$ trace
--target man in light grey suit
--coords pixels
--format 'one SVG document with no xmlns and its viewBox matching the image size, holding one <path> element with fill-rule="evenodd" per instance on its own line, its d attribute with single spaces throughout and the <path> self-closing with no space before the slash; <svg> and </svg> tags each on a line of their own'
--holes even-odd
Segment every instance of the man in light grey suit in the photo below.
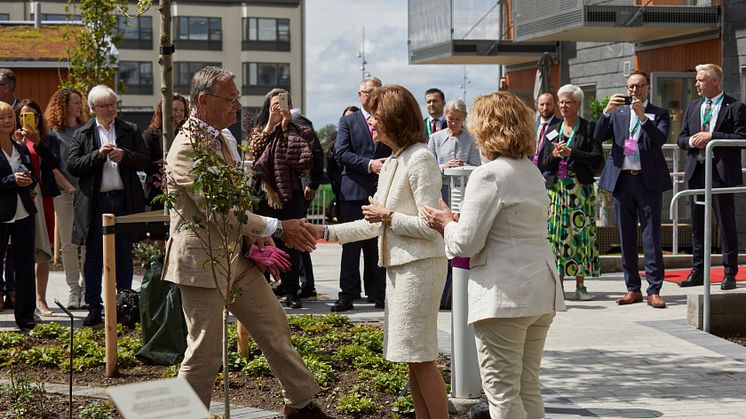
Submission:
<svg viewBox="0 0 746 419">
<path fill-rule="evenodd" d="M 234 162 L 228 146 L 220 131 L 235 122 L 236 111 L 240 108 L 239 95 L 232 72 L 216 67 L 206 67 L 195 74 L 190 87 L 192 114 L 176 138 L 167 156 L 166 175 L 169 190 L 178 194 L 170 215 L 170 234 L 164 262 L 164 280 L 176 283 L 181 293 L 182 305 L 188 329 L 187 350 L 178 375 L 185 378 L 208 408 L 221 361 L 221 347 L 223 298 L 217 286 L 225 287 L 225 277 L 215 281 L 203 263 L 207 258 L 205 247 L 193 231 L 181 227 L 184 222 L 197 216 L 209 220 L 201 211 L 199 202 L 205 198 L 194 193 L 191 188 L 194 181 L 193 162 L 190 152 L 192 141 L 217 140 L 221 146 L 223 160 L 229 165 Z M 291 344 L 289 327 L 286 316 L 259 268 L 242 252 L 232 263 L 231 288 L 245 290 L 229 306 L 230 311 L 246 328 L 258 344 L 268 360 L 271 369 L 285 390 L 285 418 L 322 419 L 327 417 L 312 400 L 320 390 L 318 385 Z M 257 238 L 273 236 L 281 239 L 289 246 L 306 251 L 314 250 L 315 242 L 303 220 L 279 220 L 250 213 L 246 224 L 235 223 L 231 234 Z M 216 223 L 207 221 L 205 227 L 212 232 L 208 237 L 219 237 Z M 220 246 L 213 238 L 212 248 Z M 264 244 L 272 240 L 260 239 Z"/>
</svg>

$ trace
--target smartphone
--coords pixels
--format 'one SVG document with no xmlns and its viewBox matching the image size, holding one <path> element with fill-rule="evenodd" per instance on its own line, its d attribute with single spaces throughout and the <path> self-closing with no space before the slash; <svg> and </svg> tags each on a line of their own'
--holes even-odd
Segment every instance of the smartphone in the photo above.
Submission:
<svg viewBox="0 0 746 419">
<path fill-rule="evenodd" d="M 25 129 L 35 129 L 36 123 L 35 118 L 35 114 L 31 112 L 26 112 L 21 114 L 21 119 L 22 127 Z"/>
<path fill-rule="evenodd" d="M 280 93 L 278 96 L 279 100 L 279 104 L 282 109 L 285 110 L 289 110 L 289 97 L 288 93 Z"/>
<path fill-rule="evenodd" d="M 622 97 L 624 100 L 624 104 L 627 105 L 631 105 L 633 100 L 632 96 L 622 96 Z"/>
<path fill-rule="evenodd" d="M 15 173 L 27 174 L 28 170 L 25 165 L 20 165 L 15 169 Z"/>
</svg>

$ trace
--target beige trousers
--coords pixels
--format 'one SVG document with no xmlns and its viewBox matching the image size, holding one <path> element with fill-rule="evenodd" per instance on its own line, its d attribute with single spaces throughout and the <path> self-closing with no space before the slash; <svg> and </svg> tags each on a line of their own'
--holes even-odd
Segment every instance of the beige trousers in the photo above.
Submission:
<svg viewBox="0 0 746 419">
<path fill-rule="evenodd" d="M 509 419 L 536 419 L 544 417 L 544 409 L 539 380 L 539 373 L 546 335 L 556 313 L 549 313 L 544 315 L 516 318 L 496 318 L 479 321 L 474 324 L 475 338 L 483 388 L 489 403 L 490 415 L 492 419 L 504 418 Z"/>
<path fill-rule="evenodd" d="M 68 284 L 70 294 L 74 294 L 84 297 L 84 281 L 80 271 L 84 262 L 85 248 L 72 243 L 74 216 L 74 195 L 62 191 L 61 194 L 54 198 L 54 207 L 57 220 L 60 239 L 60 251 L 67 284 Z M 82 248 L 79 256 L 79 247 Z"/>
<path fill-rule="evenodd" d="M 289 404 L 297 404 L 314 398 L 320 389 L 312 375 L 306 367 L 297 351 L 291 346 L 290 331 L 286 314 L 258 268 L 254 267 L 234 285 L 243 291 L 234 303 L 230 305 L 230 310 L 239 321 L 245 326 L 260 348 L 267 359 L 273 374 L 279 380 L 285 391 L 285 401 Z M 221 365 L 222 357 L 222 298 L 216 289 L 187 286 L 178 284 L 181 293 L 182 305 L 188 329 L 187 348 L 178 376 L 186 378 L 202 401 L 209 407 L 216 377 Z"/>
</svg>

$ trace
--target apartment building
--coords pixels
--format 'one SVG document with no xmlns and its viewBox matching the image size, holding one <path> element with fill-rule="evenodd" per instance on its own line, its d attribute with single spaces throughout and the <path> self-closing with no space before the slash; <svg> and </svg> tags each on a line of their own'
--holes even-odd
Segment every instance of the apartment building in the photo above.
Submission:
<svg viewBox="0 0 746 419">
<path fill-rule="evenodd" d="M 553 91 L 567 83 L 578 85 L 586 93 L 582 113 L 584 117 L 591 118 L 591 101 L 625 91 L 626 76 L 635 68 L 651 75 L 651 101 L 668 109 L 673 119 L 669 143 L 674 143 L 680 129 L 681 116 L 689 101 L 696 98 L 694 67 L 699 63 L 719 64 L 724 70 L 723 88 L 726 93 L 742 100 L 746 99 L 746 0 L 409 0 L 409 61 L 413 64 L 451 63 L 456 64 L 502 64 L 501 80 L 495 80 L 495 88 L 505 87 L 531 105 L 538 60 L 545 51 L 552 56 L 550 84 Z M 746 219 L 746 197 L 737 195 L 738 219 Z M 746 223 L 740 223 L 739 239 L 742 249 L 746 247 Z M 688 206 L 685 201 L 678 211 L 684 222 L 688 216 Z M 664 221 L 669 217 L 667 205 L 671 192 L 664 195 Z M 677 169 L 683 171 L 683 163 Z"/>
<path fill-rule="evenodd" d="M 282 87 L 289 90 L 296 106 L 304 107 L 304 47 L 303 2 L 299 0 L 173 0 L 172 5 L 172 37 L 176 50 L 174 54 L 174 90 L 188 96 L 190 81 L 194 73 L 206 65 L 222 65 L 236 73 L 236 82 L 241 92 L 242 110 L 254 113 L 262 106 L 264 94 L 274 87 Z M 123 37 L 117 46 L 119 57 L 118 76 L 127 86 L 122 98 L 121 112 L 142 126 L 147 125 L 153 109 L 160 99 L 160 66 L 158 62 L 159 38 L 161 21 L 156 2 L 144 15 L 130 19 L 122 15 L 119 20 Z M 34 1 L 2 1 L 0 20 L 34 20 Z M 42 21 L 63 21 L 69 18 L 64 0 L 40 1 Z M 134 14 L 135 3 L 131 3 L 130 11 Z"/>
</svg>

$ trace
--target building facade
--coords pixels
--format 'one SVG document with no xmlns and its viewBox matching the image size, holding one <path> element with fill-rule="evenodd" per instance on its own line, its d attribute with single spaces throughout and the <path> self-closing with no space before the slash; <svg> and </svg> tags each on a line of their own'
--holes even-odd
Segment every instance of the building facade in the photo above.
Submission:
<svg viewBox="0 0 746 419">
<path fill-rule="evenodd" d="M 625 91 L 626 76 L 633 70 L 645 71 L 651 75 L 651 102 L 670 110 L 672 121 L 669 143 L 674 144 L 681 126 L 681 116 L 688 103 L 697 96 L 694 86 L 696 65 L 706 63 L 720 64 L 724 71 L 723 91 L 742 100 L 746 99 L 746 0 L 468 0 L 462 1 L 440 0 L 440 10 L 451 10 L 436 16 L 423 12 L 430 0 L 409 0 L 409 30 L 410 64 L 454 63 L 486 63 L 503 65 L 502 80 L 495 80 L 495 87 L 507 88 L 533 106 L 533 96 L 539 53 L 548 52 L 552 58 L 550 83 L 553 92 L 566 83 L 578 84 L 585 92 L 585 102 L 582 111 L 583 117 L 592 118 L 592 102 Z M 737 219 L 746 221 L 746 195 L 737 195 Z M 742 249 L 746 249 L 746 222 L 739 224 L 739 241 Z M 428 39 L 424 34 L 436 27 L 446 28 L 442 35 Z M 680 218 L 685 222 L 688 217 L 688 200 L 679 205 Z M 683 163 L 677 168 L 673 167 L 673 149 L 669 155 L 672 168 L 683 172 Z M 666 202 L 672 197 L 670 192 L 663 197 Z M 670 213 L 664 208 L 664 223 Z"/>
<path fill-rule="evenodd" d="M 175 48 L 174 59 L 174 91 L 188 96 L 190 80 L 195 72 L 207 65 L 222 65 L 234 72 L 241 95 L 242 110 L 254 113 L 262 106 L 264 94 L 274 87 L 282 87 L 290 92 L 295 106 L 304 107 L 304 47 L 303 2 L 299 0 L 209 0 L 191 1 L 173 0 L 172 5 L 172 37 Z M 161 19 L 155 2 L 143 15 L 132 18 L 120 16 L 121 41 L 117 45 L 119 60 L 118 78 L 127 86 L 122 98 L 121 111 L 141 126 L 147 125 L 153 109 L 160 99 L 160 67 L 158 60 Z M 3 7 L 0 20 L 34 20 L 33 1 L 2 1 Z M 42 21 L 57 21 L 77 18 L 75 10 L 66 11 L 67 2 L 63 0 L 51 1 L 40 1 Z M 134 16 L 135 3 L 131 3 L 130 12 Z"/>
</svg>

